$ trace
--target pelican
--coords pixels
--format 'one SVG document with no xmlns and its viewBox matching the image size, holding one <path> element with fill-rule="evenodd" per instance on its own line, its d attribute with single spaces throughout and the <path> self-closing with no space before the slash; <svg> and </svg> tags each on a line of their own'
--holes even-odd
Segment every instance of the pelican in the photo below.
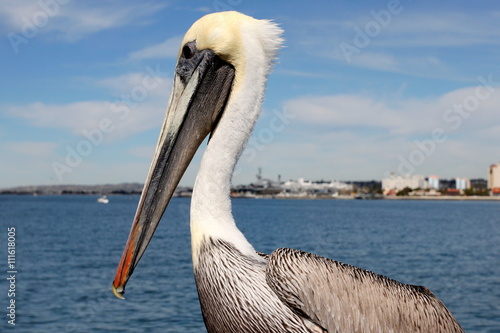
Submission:
<svg viewBox="0 0 500 333">
<path fill-rule="evenodd" d="M 267 78 L 282 42 L 282 30 L 272 21 L 255 19 L 237 12 L 221 12 L 207 15 L 195 22 L 184 36 L 178 56 L 173 85 L 157 146 L 119 266 L 112 287 L 115 296 L 123 298 L 126 284 L 147 247 L 177 185 L 196 151 L 205 138 L 210 135 L 195 182 L 191 202 L 190 219 L 192 262 L 204 322 L 208 333 L 345 332 L 463 332 L 461 327 L 443 303 L 428 288 L 405 284 L 357 267 L 294 249 L 280 248 L 268 255 L 257 252 L 236 226 L 231 210 L 230 185 L 233 170 L 260 113 Z"/>
</svg>

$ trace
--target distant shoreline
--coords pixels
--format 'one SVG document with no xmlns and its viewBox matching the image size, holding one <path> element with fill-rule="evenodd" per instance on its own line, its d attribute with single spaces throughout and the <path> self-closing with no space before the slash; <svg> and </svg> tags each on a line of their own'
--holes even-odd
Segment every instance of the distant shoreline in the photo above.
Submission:
<svg viewBox="0 0 500 333">
<path fill-rule="evenodd" d="M 500 196 L 386 196 L 374 198 L 365 198 L 359 199 L 355 196 L 347 195 L 342 195 L 337 197 L 329 196 L 283 196 L 273 196 L 265 195 L 267 196 L 243 197 L 233 197 L 233 199 L 256 199 L 263 200 L 267 199 L 284 200 L 412 200 L 419 201 L 417 200 L 454 201 L 500 201 Z"/>
<path fill-rule="evenodd" d="M 466 201 L 500 201 L 500 196 L 387 196 L 383 199 L 392 200 L 445 200 Z"/>
<path fill-rule="evenodd" d="M 120 195 L 140 195 L 144 185 L 140 183 L 123 183 L 121 184 L 85 185 L 55 185 L 33 186 L 23 186 L 11 188 L 0 189 L 0 195 L 18 195 L 31 196 L 54 195 L 83 195 L 96 196 L 105 195 L 109 196 Z M 339 195 L 335 196 L 324 194 L 295 195 L 290 193 L 286 194 L 265 194 L 255 193 L 249 196 L 236 194 L 231 198 L 252 199 L 302 200 L 354 200 L 358 199 L 363 200 L 430 200 L 453 201 L 500 201 L 500 196 L 458 196 L 454 195 L 424 196 L 383 196 L 380 194 L 369 194 Z M 192 188 L 179 186 L 175 192 L 173 197 L 190 197 L 192 193 Z"/>
<path fill-rule="evenodd" d="M 316 197 L 312 196 L 290 196 L 286 197 L 276 196 L 271 196 L 263 195 L 265 196 L 245 197 L 232 197 L 232 199 L 246 199 L 269 200 L 372 200 L 417 201 L 500 201 L 500 196 L 434 196 L 387 196 L 376 198 L 367 198 L 359 199 L 354 196 L 340 196 L 336 197 L 330 196 L 320 196 Z M 81 192 L 56 193 L 16 192 L 2 191 L 0 193 L 0 197 L 9 195 L 16 196 L 72 196 L 76 195 L 93 196 L 98 196 L 102 195 L 115 196 L 140 195 L 140 192 L 98 193 L 94 192 L 83 193 Z M 190 196 L 176 195 L 172 197 L 189 198 Z"/>
</svg>

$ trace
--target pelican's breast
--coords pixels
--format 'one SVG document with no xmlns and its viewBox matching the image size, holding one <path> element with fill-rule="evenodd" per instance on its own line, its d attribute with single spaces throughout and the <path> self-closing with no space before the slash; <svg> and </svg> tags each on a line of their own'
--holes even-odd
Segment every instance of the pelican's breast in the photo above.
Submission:
<svg viewBox="0 0 500 333">
<path fill-rule="evenodd" d="M 230 243 L 220 240 L 215 240 L 210 238 L 201 245 L 198 264 L 195 268 L 195 278 L 205 324 L 209 333 L 242 333 L 287 332 L 308 333 L 301 319 L 282 303 L 268 286 L 265 280 L 265 273 L 266 261 L 257 255 L 250 257 L 242 254 Z"/>
</svg>

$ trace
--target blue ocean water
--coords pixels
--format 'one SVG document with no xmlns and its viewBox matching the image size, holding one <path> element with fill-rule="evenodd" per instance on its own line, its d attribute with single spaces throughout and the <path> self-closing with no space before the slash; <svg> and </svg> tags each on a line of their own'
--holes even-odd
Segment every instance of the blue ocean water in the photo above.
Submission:
<svg viewBox="0 0 500 333">
<path fill-rule="evenodd" d="M 98 204 L 93 196 L 0 196 L 0 308 L 3 309 L 1 331 L 38 332 L 205 332 L 192 273 L 189 237 L 189 200 L 174 197 L 150 245 L 128 285 L 125 301 L 114 298 L 110 286 L 126 240 L 139 196 L 112 196 L 108 205 Z M 299 200 L 233 200 L 233 211 L 239 226 L 256 249 L 268 253 L 279 247 L 291 247 L 325 256 L 383 274 L 402 282 L 427 286 L 446 304 L 467 332 L 500 332 L 500 202 L 429 201 Z M 7 324 L 7 230 L 10 226 L 16 228 L 16 326 Z"/>
</svg>

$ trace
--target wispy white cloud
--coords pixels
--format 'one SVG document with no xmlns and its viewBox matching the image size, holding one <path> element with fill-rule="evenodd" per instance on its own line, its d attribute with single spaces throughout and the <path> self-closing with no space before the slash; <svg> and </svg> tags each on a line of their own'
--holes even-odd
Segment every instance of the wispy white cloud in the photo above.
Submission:
<svg viewBox="0 0 500 333">
<path fill-rule="evenodd" d="M 448 56 L 448 52 L 459 52 L 460 48 L 496 45 L 500 44 L 500 30 L 496 28 L 498 20 L 494 13 L 485 11 L 463 12 L 444 12 L 438 8 L 432 12 L 421 12 L 404 4 L 400 13 L 383 18 L 386 22 L 380 23 L 381 18 L 377 18 L 372 14 L 385 10 L 384 5 L 374 5 L 372 9 L 367 8 L 363 14 L 356 12 L 356 16 L 327 20 L 292 22 L 289 28 L 293 35 L 295 45 L 301 46 L 311 59 L 319 58 L 335 60 L 348 65 L 376 70 L 400 73 L 422 77 L 458 79 L 462 68 L 454 68 L 450 65 L 456 58 Z M 295 31 L 295 26 L 300 27 L 301 31 Z"/>
<path fill-rule="evenodd" d="M 39 12 L 45 13 L 38 2 L 26 0 L 19 0 L 21 1 L 10 2 L 4 1 L 0 3 L 0 17 L 2 17 L 3 25 L 8 28 L 20 31 L 26 23 L 26 20 L 32 19 L 35 14 Z M 48 17 L 48 14 L 44 15 Z"/>
<path fill-rule="evenodd" d="M 8 116 L 15 118 L 23 119 L 30 126 L 40 128 L 53 128 L 64 129 L 76 134 L 87 128 L 98 128 L 99 124 L 99 120 L 111 114 L 112 103 L 103 101 L 86 101 L 59 105 L 53 104 L 48 104 L 40 102 L 33 103 L 26 105 L 14 105 L 4 107 Z"/>
<path fill-rule="evenodd" d="M 409 9 L 403 9 L 398 15 L 391 15 L 383 24 L 368 11 L 363 15 L 353 18 L 344 19 L 336 24 L 342 28 L 337 30 L 337 34 L 329 39 L 338 43 L 342 41 L 353 43 L 357 37 L 361 43 L 364 37 L 358 37 L 364 34 L 369 40 L 370 46 L 382 46 L 391 48 L 406 47 L 454 47 L 476 45 L 499 45 L 500 30 L 496 29 L 497 19 L 494 13 L 487 12 L 420 12 Z M 332 30 L 332 25 L 325 21 L 323 26 L 313 23 L 317 31 L 325 33 Z M 371 26 L 379 29 L 371 29 L 377 33 L 367 33 Z"/>
<path fill-rule="evenodd" d="M 285 107 L 289 112 L 296 115 L 300 121 L 326 126 L 333 128 L 348 126 L 370 126 L 385 127 L 389 128 L 394 127 L 403 122 L 402 116 L 382 102 L 364 96 L 354 95 L 334 95 L 330 96 L 308 97 L 297 98 L 286 102 Z"/>
<path fill-rule="evenodd" d="M 91 80 L 90 83 L 104 88 L 117 96 L 121 96 L 126 93 L 131 93 L 135 87 L 145 87 L 151 85 L 153 89 L 147 89 L 147 94 L 146 98 L 157 97 L 162 97 L 167 98 L 171 87 L 172 78 L 164 76 L 159 67 L 156 69 L 149 67 L 143 72 L 137 72 L 127 73 L 117 76 L 113 76 L 95 80 Z M 152 77 L 151 71 L 154 75 Z"/>
<path fill-rule="evenodd" d="M 419 77 L 437 78 L 450 77 L 456 76 L 451 68 L 444 60 L 432 55 L 424 54 L 416 55 L 402 55 L 386 50 L 382 51 L 373 49 L 361 50 L 357 53 L 346 55 L 340 48 L 336 48 L 330 55 L 333 59 L 348 63 L 350 65 L 374 70 L 398 73 L 406 74 Z"/>
<path fill-rule="evenodd" d="M 149 102 L 133 108 L 128 108 L 124 103 L 122 109 L 120 109 L 120 105 L 105 101 L 87 101 L 58 105 L 39 103 L 35 103 L 26 105 L 10 106 L 6 108 L 9 116 L 24 120 L 28 126 L 39 128 L 47 128 L 60 129 L 68 131 L 74 135 L 81 136 L 94 130 L 104 127 L 103 123 L 111 128 L 105 137 L 109 140 L 126 138 L 151 128 L 160 123 L 164 112 L 164 106 Z M 121 114 L 112 110 L 123 110 Z"/>
<path fill-rule="evenodd" d="M 6 143 L 5 147 L 11 151 L 20 154 L 31 157 L 41 157 L 52 156 L 57 145 L 52 142 L 43 142 L 24 141 L 20 142 L 16 142 Z"/>
<path fill-rule="evenodd" d="M 143 146 L 136 146 L 132 147 L 127 151 L 130 155 L 144 159 L 149 159 L 153 156 L 155 149 L 155 147 L 152 143 L 151 145 Z"/>
<path fill-rule="evenodd" d="M 500 125 L 496 125 L 498 126 L 494 126 L 487 128 L 482 129 L 478 134 L 478 137 L 482 138 L 483 140 L 492 142 L 492 140 L 498 140 L 499 135 L 500 131 Z"/>
<path fill-rule="evenodd" d="M 75 135 L 81 136 L 83 132 L 101 128 L 103 121 L 114 129 L 107 135 L 107 140 L 116 140 L 126 138 L 156 126 L 162 122 L 172 79 L 163 77 L 154 77 L 144 73 L 129 73 L 116 77 L 111 77 L 95 81 L 94 84 L 102 87 L 106 87 L 115 98 L 109 100 L 93 101 L 81 101 L 64 104 L 50 104 L 42 102 L 31 103 L 26 105 L 8 105 L 2 107 L 4 114 L 10 117 L 24 120 L 28 126 L 39 128 L 52 128 L 65 130 Z"/>
<path fill-rule="evenodd" d="M 313 97 L 301 97 L 287 101 L 284 105 L 288 112 L 295 114 L 300 121 L 311 124 L 328 128 L 333 131 L 339 128 L 348 127 L 380 129 L 391 135 L 418 135 L 429 133 L 435 128 L 439 127 L 453 133 L 465 129 L 469 131 L 485 129 L 500 123 L 500 115 L 497 111 L 500 106 L 500 87 L 489 87 L 478 86 L 455 90 L 437 97 L 417 98 L 404 98 L 398 97 L 390 100 L 380 99 L 361 94 L 349 95 L 336 95 Z M 487 89 L 491 89 L 490 93 Z"/>
<path fill-rule="evenodd" d="M 372 69 L 379 70 L 399 72 L 404 68 L 404 64 L 402 63 L 402 59 L 396 59 L 396 57 L 388 53 L 376 52 L 365 51 L 358 54 L 351 55 L 349 63 L 350 64 Z M 340 52 L 334 52 L 333 54 L 337 59 L 341 60 L 345 60 L 344 55 Z"/>
<path fill-rule="evenodd" d="M 156 58 L 177 58 L 179 50 L 180 45 L 182 41 L 182 36 L 176 36 L 168 39 L 158 44 L 150 46 L 134 52 L 130 53 L 128 57 L 131 60 L 138 60 Z"/>
<path fill-rule="evenodd" d="M 300 70 L 282 69 L 278 69 L 277 68 L 276 73 L 288 76 L 316 79 L 314 78 L 329 78 L 332 76 L 324 73 L 310 72 Z"/>
<path fill-rule="evenodd" d="M 494 13 L 486 12 L 447 12 L 446 14 L 437 12 L 433 13 L 420 13 L 406 12 L 403 19 L 388 25 L 385 31 L 377 38 L 372 42 L 376 46 L 384 46 L 393 48 L 398 47 L 455 47 L 477 45 L 496 45 L 500 44 L 500 31 L 496 30 L 497 22 Z"/>
<path fill-rule="evenodd" d="M 57 146 L 54 142 L 38 141 L 8 141 L 4 140 L 0 145 L 0 155 L 5 157 L 0 160 L 0 172 L 3 176 L 0 182 L 0 188 L 5 188 L 22 185 L 47 184 L 53 182 L 53 174 L 50 168 L 50 163 L 57 155 Z"/>
<path fill-rule="evenodd" d="M 36 33 L 50 33 L 57 38 L 69 41 L 75 41 L 93 33 L 130 24 L 140 24 L 146 22 L 148 17 L 157 11 L 166 7 L 166 3 L 147 2 L 139 4 L 131 2 L 79 2 L 73 1 L 60 3 L 56 1 L 41 1 L 20 0 L 12 2 L 5 1 L 0 3 L 0 16 L 3 20 L 4 30 L 15 33 L 23 33 L 36 30 Z"/>
</svg>

